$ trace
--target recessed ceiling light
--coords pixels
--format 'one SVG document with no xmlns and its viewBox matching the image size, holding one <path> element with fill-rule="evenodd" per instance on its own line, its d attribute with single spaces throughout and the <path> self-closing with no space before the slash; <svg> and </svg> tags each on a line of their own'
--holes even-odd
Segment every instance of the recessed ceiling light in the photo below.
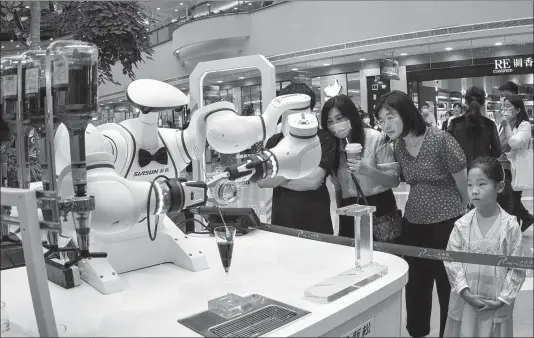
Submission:
<svg viewBox="0 0 534 338">
<path fill-rule="evenodd" d="M 246 77 L 240 76 L 239 79 L 244 79 Z"/>
<path fill-rule="evenodd" d="M 451 47 L 446 47 L 445 49 L 446 51 L 450 51 L 454 49 Z"/>
<path fill-rule="evenodd" d="M 290 70 L 294 71 L 298 71 L 298 68 L 293 68 Z"/>
<path fill-rule="evenodd" d="M 323 66 L 330 66 L 330 64 L 328 63 L 324 63 Z"/>
<path fill-rule="evenodd" d="M 25 6 L 25 8 L 29 9 L 31 7 L 29 6 Z"/>
<path fill-rule="evenodd" d="M 176 12 L 179 10 L 177 9 L 173 10 Z"/>
<path fill-rule="evenodd" d="M 406 53 L 400 53 L 400 56 L 405 56 L 409 54 Z"/>
<path fill-rule="evenodd" d="M 157 9 L 159 12 L 160 8 L 159 7 L 155 9 Z"/>
<path fill-rule="evenodd" d="M 500 42 L 497 42 L 496 41 L 495 46 L 500 46 L 504 43 Z"/>
<path fill-rule="evenodd" d="M 359 61 L 364 61 L 367 59 L 365 58 L 360 58 Z"/>
<path fill-rule="evenodd" d="M 181 6 L 184 4 L 182 3 L 178 4 Z"/>
<path fill-rule="evenodd" d="M 217 82 L 217 83 L 221 83 L 224 82 L 220 80 L 218 81 Z"/>
<path fill-rule="evenodd" d="M 19 45 L 16 45 L 16 48 L 19 48 Z"/>
<path fill-rule="evenodd" d="M 50 40 L 51 41 L 54 39 L 51 37 Z"/>
<path fill-rule="evenodd" d="M 13 42 L 13 39 L 11 39 L 10 42 Z"/>
<path fill-rule="evenodd" d="M 17 52 L 17 54 L 20 54 L 20 52 Z"/>
</svg>

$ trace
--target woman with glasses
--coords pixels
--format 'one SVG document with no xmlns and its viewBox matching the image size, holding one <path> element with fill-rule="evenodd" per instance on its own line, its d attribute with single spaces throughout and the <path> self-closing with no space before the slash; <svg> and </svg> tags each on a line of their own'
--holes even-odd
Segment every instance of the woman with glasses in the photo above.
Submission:
<svg viewBox="0 0 534 338">
<path fill-rule="evenodd" d="M 466 158 L 460 146 L 450 134 L 427 124 L 407 94 L 399 91 L 393 91 L 379 98 L 376 110 L 379 123 L 384 132 L 394 141 L 394 155 L 400 166 L 402 175 L 411 188 L 406 205 L 402 227 L 401 243 L 406 245 L 439 249 L 445 250 L 455 221 L 465 213 L 468 202 L 467 187 Z M 422 337 L 429 334 L 432 308 L 432 292 L 435 281 L 440 305 L 440 337 L 443 337 L 447 315 L 449 299 L 451 289 L 443 262 L 440 261 L 404 256 L 409 265 L 409 277 L 406 288 L 407 330 L 412 337 Z"/>
<path fill-rule="evenodd" d="M 498 126 L 499 137 L 502 148 L 502 152 L 498 158 L 505 171 L 506 190 L 509 193 L 504 195 L 512 199 L 511 204 L 512 209 L 510 213 L 517 217 L 521 222 L 521 229 L 524 233 L 533 223 L 534 217 L 524 206 L 521 201 L 522 195 L 522 191 L 513 191 L 511 184 L 512 177 L 511 164 L 507 156 L 508 152 L 528 146 L 532 138 L 532 129 L 521 96 L 513 94 L 505 94 L 502 104 L 502 112 L 497 110 L 494 114 L 496 123 Z M 500 202 L 505 204 L 505 201 Z"/>
<path fill-rule="evenodd" d="M 374 216 L 379 217 L 397 210 L 396 200 L 392 188 L 399 185 L 398 170 L 398 165 L 394 162 L 392 146 L 386 142 L 383 134 L 363 123 L 357 108 L 348 96 L 342 94 L 331 98 L 324 104 L 321 113 L 321 128 L 328 131 L 335 136 L 336 141 L 334 165 L 334 174 L 331 179 L 336 191 L 336 202 L 338 207 L 356 204 L 365 205 L 365 201 L 359 193 L 355 181 L 359 184 L 361 191 L 369 204 L 376 207 Z M 345 216 L 339 216 L 339 236 L 354 238 L 354 222 L 353 217 Z M 361 160 L 347 160 L 345 149 L 346 143 L 358 143 L 363 147 Z"/>
</svg>

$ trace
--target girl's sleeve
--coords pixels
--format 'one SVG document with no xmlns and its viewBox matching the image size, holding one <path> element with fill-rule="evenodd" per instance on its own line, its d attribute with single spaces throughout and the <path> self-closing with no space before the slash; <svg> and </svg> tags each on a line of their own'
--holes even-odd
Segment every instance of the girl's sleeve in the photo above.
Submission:
<svg viewBox="0 0 534 338">
<path fill-rule="evenodd" d="M 508 143 L 511 149 L 517 149 L 522 147 L 527 144 L 531 140 L 532 136 L 532 131 L 531 127 L 530 122 L 526 121 L 523 121 L 518 127 L 516 133 L 513 135 L 508 139 Z"/>
<path fill-rule="evenodd" d="M 459 294 L 464 289 L 469 287 L 465 274 L 464 264 L 460 262 L 448 261 L 444 261 L 444 263 L 451 287 L 452 291 Z M 455 224 L 450 236 L 447 247 L 447 251 L 455 251 L 462 252 L 465 246 L 463 237 Z"/>
<path fill-rule="evenodd" d="M 497 299 L 509 305 L 514 301 L 522 286 L 526 278 L 526 269 L 518 269 L 508 268 L 504 283 L 501 291 Z M 514 217 L 512 226 L 510 230 L 511 234 L 506 238 L 509 241 L 505 255 L 512 256 L 523 257 L 522 238 L 522 234 L 516 219 Z"/>
</svg>

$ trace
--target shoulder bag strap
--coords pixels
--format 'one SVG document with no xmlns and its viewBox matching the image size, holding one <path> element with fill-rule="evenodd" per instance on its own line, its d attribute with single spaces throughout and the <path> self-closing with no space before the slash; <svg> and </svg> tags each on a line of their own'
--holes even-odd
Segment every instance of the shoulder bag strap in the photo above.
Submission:
<svg viewBox="0 0 534 338">
<path fill-rule="evenodd" d="M 350 174 L 351 177 L 356 186 L 358 193 L 359 196 L 361 196 L 367 206 L 369 206 L 369 204 L 357 180 L 354 176 L 353 174 Z"/>
</svg>

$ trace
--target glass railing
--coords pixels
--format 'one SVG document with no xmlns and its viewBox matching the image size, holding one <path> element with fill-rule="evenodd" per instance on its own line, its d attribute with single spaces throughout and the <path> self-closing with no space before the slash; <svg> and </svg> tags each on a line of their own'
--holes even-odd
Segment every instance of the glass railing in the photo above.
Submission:
<svg viewBox="0 0 534 338">
<path fill-rule="evenodd" d="M 172 22 L 153 30 L 149 32 L 150 42 L 152 46 L 158 45 L 172 40 L 172 32 L 181 26 L 190 22 L 218 16 L 230 15 L 237 14 L 250 13 L 263 8 L 279 4 L 288 1 L 223 1 L 214 3 L 213 1 L 206 1 L 193 5 L 188 8 L 188 16 L 172 19 Z"/>
</svg>

